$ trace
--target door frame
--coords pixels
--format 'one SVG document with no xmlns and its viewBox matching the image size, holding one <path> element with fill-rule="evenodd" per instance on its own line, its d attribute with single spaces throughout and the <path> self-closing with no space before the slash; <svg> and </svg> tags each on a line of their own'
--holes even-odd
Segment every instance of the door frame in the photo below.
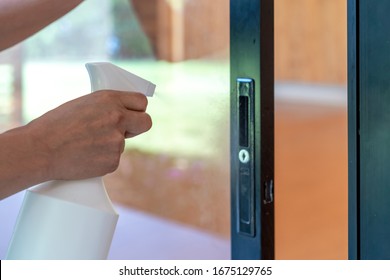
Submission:
<svg viewBox="0 0 390 280">
<path fill-rule="evenodd" d="M 230 26 L 231 112 L 231 225 L 232 259 L 275 259 L 274 230 L 274 0 L 230 0 Z M 246 139 L 244 145 L 239 137 Z M 250 100 L 240 104 L 240 100 Z M 244 159 L 239 157 L 244 154 Z"/>
<path fill-rule="evenodd" d="M 389 77 L 390 59 L 388 52 L 390 48 L 390 42 L 388 32 L 390 25 L 390 19 L 387 13 L 390 9 L 390 2 L 382 0 L 373 1 L 365 0 L 348 0 L 348 159 L 349 165 L 348 178 L 349 182 L 348 191 L 349 199 L 348 203 L 349 215 L 349 259 L 390 259 L 390 210 L 390 178 L 389 174 L 390 160 L 390 131 L 388 127 L 390 122 L 390 111 L 387 106 L 390 102 L 390 81 Z"/>
<path fill-rule="evenodd" d="M 358 29 L 357 16 L 358 18 L 357 0 L 348 0 L 347 30 L 348 52 L 347 50 L 348 66 L 348 150 L 348 259 L 360 259 L 359 232 L 359 218 L 360 220 L 359 205 L 360 196 L 359 189 L 359 156 L 358 158 L 359 152 L 358 150 L 360 145 L 358 132 L 359 124 L 359 104 L 358 83 L 359 79 L 358 62 Z"/>
</svg>

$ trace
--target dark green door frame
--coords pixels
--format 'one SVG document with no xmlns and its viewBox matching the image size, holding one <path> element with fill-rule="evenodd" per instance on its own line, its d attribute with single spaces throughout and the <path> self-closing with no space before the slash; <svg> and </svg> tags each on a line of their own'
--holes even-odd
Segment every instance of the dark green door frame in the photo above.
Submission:
<svg viewBox="0 0 390 280">
<path fill-rule="evenodd" d="M 274 202 L 273 191 L 274 169 L 274 91 L 273 0 L 230 0 L 231 17 L 231 187 L 231 217 L 232 259 L 274 259 Z M 390 259 L 390 32 L 390 0 L 348 0 L 348 111 L 349 213 L 349 259 Z"/>
<path fill-rule="evenodd" d="M 348 70 L 348 199 L 348 212 L 349 216 L 348 235 L 348 244 L 349 250 L 348 254 L 350 259 L 360 259 L 359 222 L 360 218 L 359 207 L 360 194 L 359 192 L 360 188 L 358 184 L 359 182 L 359 136 L 358 130 L 359 126 L 359 112 L 358 75 L 359 72 L 357 68 L 358 60 L 358 24 L 357 20 L 358 12 L 356 0 L 348 0 Z"/>
<path fill-rule="evenodd" d="M 348 94 L 349 172 L 349 259 L 390 259 L 390 15 L 390 0 L 348 0 Z"/>
<path fill-rule="evenodd" d="M 274 0 L 230 0 L 230 6 L 231 100 L 231 225 L 232 259 L 274 259 L 274 199 L 273 195 L 274 181 Z"/>
</svg>

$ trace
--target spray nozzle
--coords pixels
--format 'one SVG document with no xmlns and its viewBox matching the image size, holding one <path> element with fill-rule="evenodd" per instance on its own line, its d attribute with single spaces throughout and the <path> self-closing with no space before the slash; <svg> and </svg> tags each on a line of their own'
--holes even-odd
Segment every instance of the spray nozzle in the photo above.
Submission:
<svg viewBox="0 0 390 280">
<path fill-rule="evenodd" d="M 152 83 L 138 76 L 127 71 L 108 62 L 98 62 L 94 63 L 87 63 L 86 67 L 90 77 L 91 89 L 93 91 L 107 89 L 125 91 L 133 91 L 142 93 L 147 96 L 152 96 L 154 92 L 156 86 Z"/>
</svg>

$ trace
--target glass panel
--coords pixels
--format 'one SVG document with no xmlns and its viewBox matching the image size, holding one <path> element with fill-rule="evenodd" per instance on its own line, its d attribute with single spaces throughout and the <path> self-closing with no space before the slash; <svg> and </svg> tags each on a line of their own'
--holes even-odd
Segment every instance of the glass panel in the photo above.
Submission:
<svg viewBox="0 0 390 280">
<path fill-rule="evenodd" d="M 112 1 L 86 1 L 72 12 L 25 42 L 23 46 L 23 114 L 25 122 L 34 119 L 48 110 L 78 96 L 90 92 L 89 79 L 84 64 L 91 61 L 110 61 L 156 84 L 155 96 L 149 99 L 148 113 L 153 117 L 153 128 L 146 134 L 126 141 L 126 148 L 117 171 L 105 177 L 106 188 L 120 215 L 109 258 L 116 259 L 230 259 L 230 244 L 229 105 L 229 0 L 183 0 L 116 0 Z M 5 244 L 11 233 L 15 215 L 8 218 L 0 217 L 7 230 L 2 233 L 1 257 L 4 257 Z M 20 194 L 1 202 L 0 207 L 10 209 L 17 213 L 20 205 Z"/>
<path fill-rule="evenodd" d="M 332 0 L 325 1 L 319 0 L 275 0 L 275 45 L 276 103 L 275 142 L 276 204 L 276 258 L 281 259 L 347 259 L 348 252 L 347 179 L 347 132 L 346 57 L 346 1 Z"/>
<path fill-rule="evenodd" d="M 21 53 L 21 46 L 16 46 L 0 53 L 0 133 L 15 126 L 20 124 L 22 120 L 21 117 L 21 59 L 20 55 Z"/>
</svg>

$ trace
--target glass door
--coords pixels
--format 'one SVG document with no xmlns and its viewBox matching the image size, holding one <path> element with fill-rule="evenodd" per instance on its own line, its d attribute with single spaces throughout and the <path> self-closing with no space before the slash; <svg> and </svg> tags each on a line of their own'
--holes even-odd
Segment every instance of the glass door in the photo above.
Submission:
<svg viewBox="0 0 390 280">
<path fill-rule="evenodd" d="M 91 61 L 110 61 L 156 84 L 155 96 L 149 99 L 148 111 L 153 118 L 153 128 L 146 134 L 126 141 L 126 147 L 118 169 L 104 178 L 108 193 L 120 216 L 109 256 L 110 259 L 230 259 L 230 187 L 229 26 L 229 0 L 147 0 L 114 0 L 110 1 L 85 1 L 76 9 L 23 44 L 22 78 L 23 82 L 23 118 L 26 123 L 50 109 L 78 96 L 90 92 L 89 79 L 84 64 Z M 5 252 L 20 205 L 23 194 L 18 194 L 0 202 L 1 236 L 1 258 L 5 258 Z"/>
<path fill-rule="evenodd" d="M 118 226 L 124 230 L 118 233 L 112 247 L 111 258 L 176 259 L 230 259 L 229 172 L 229 50 L 229 1 L 224 0 L 214 1 L 152 1 L 134 0 L 129 2 L 136 18 L 136 22 L 150 49 L 150 53 L 145 57 L 118 60 L 119 64 L 135 71 L 157 84 L 155 96 L 149 100 L 149 112 L 153 119 L 153 128 L 146 134 L 128 141 L 127 147 L 118 170 L 105 178 L 109 193 L 112 199 L 118 203 L 127 219 Z M 119 50 L 131 50 L 134 40 L 129 32 L 122 27 L 123 36 Z M 121 8 L 117 6 L 114 24 L 121 19 Z M 124 26 L 119 21 L 117 26 Z"/>
<path fill-rule="evenodd" d="M 275 0 L 275 199 L 275 254 L 277 259 L 348 259 L 348 217 L 347 98 L 347 0 Z"/>
</svg>

